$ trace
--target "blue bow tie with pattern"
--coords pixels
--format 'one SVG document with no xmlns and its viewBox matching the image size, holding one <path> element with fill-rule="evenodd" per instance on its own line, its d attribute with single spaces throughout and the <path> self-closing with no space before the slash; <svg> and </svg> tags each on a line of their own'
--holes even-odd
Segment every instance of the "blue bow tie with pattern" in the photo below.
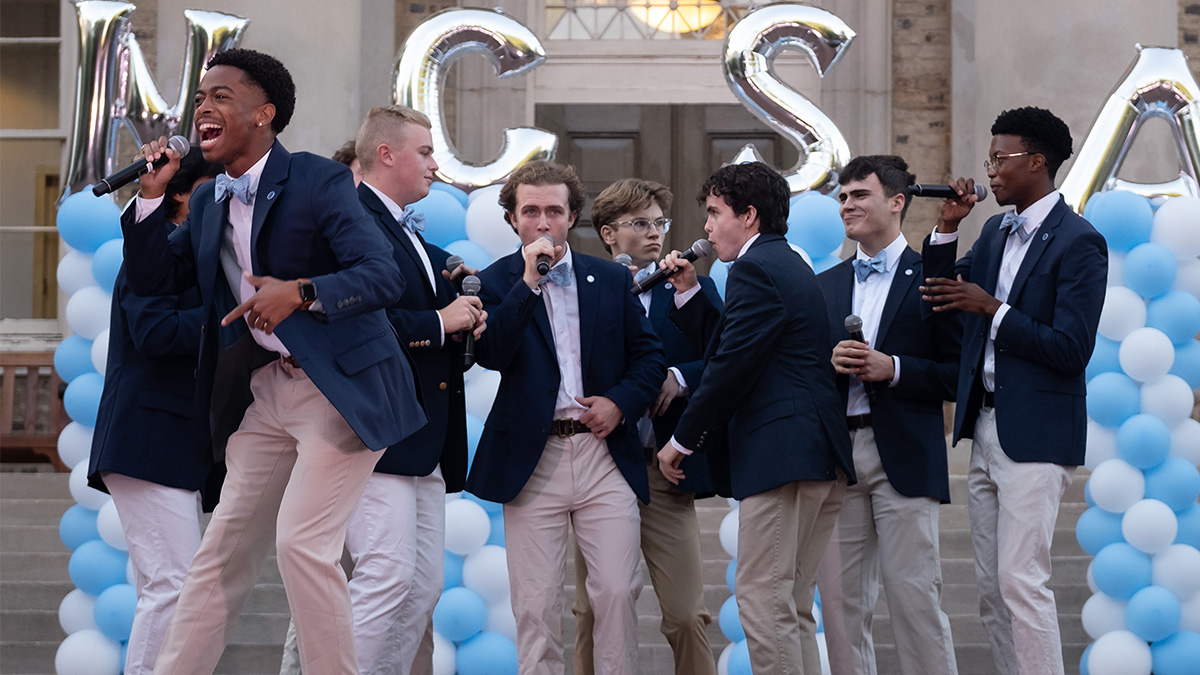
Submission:
<svg viewBox="0 0 1200 675">
<path fill-rule="evenodd" d="M 215 191 L 215 199 L 218 204 L 233 195 L 245 205 L 249 205 L 255 195 L 251 190 L 251 180 L 249 174 L 244 174 L 238 178 L 234 179 L 223 173 L 216 176 Z"/>
<path fill-rule="evenodd" d="M 1000 225 L 1000 230 L 1008 230 L 1010 234 L 1015 232 L 1022 244 L 1026 243 L 1034 233 L 1023 228 L 1028 218 L 1016 215 L 1014 211 L 1006 211 Z"/>
<path fill-rule="evenodd" d="M 539 280 L 539 286 L 548 283 L 553 283 L 560 287 L 565 288 L 573 285 L 570 263 L 563 263 L 553 267 L 548 273 Z"/>
<path fill-rule="evenodd" d="M 868 260 L 860 259 L 857 258 L 852 262 L 858 282 L 863 282 L 873 273 L 881 273 L 887 270 L 887 255 L 885 249 L 876 256 Z"/>
<path fill-rule="evenodd" d="M 635 282 L 639 283 L 643 280 L 648 277 L 653 273 L 653 269 L 650 267 L 646 267 L 639 270 L 634 277 Z"/>
<path fill-rule="evenodd" d="M 398 222 L 403 227 L 407 229 L 414 234 L 425 231 L 425 216 L 420 213 L 416 213 L 412 207 L 408 206 L 404 210 Z"/>
</svg>

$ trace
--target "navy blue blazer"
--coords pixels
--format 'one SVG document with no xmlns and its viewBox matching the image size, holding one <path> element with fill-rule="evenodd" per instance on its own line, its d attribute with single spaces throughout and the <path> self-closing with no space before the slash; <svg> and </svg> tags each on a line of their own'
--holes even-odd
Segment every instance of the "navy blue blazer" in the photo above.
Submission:
<svg viewBox="0 0 1200 675">
<path fill-rule="evenodd" d="M 707 345 L 705 370 L 674 433 L 680 444 L 694 451 L 728 453 L 727 457 L 710 463 L 715 487 L 738 499 L 769 491 L 794 481 L 835 480 L 839 470 L 855 483 L 850 440 L 846 429 L 844 401 L 838 395 L 831 358 L 829 317 L 815 274 L 780 234 L 762 234 L 728 270 L 725 311 L 717 318 L 712 338 Z M 702 342 L 705 328 L 713 322 L 712 304 L 694 299 L 669 313 L 674 323 L 695 342 Z M 724 431 L 727 443 L 719 442 Z"/>
<path fill-rule="evenodd" d="M 674 304 L 675 288 L 668 282 L 654 287 L 651 291 L 649 318 L 654 331 L 663 343 L 667 366 L 677 368 L 692 391 L 699 385 L 704 367 L 703 352 L 669 320 L 668 315 Z M 686 457 L 681 464 L 685 476 L 675 488 L 681 491 L 695 493 L 700 499 L 715 494 L 709 474 L 707 457 Z M 661 416 L 652 418 L 655 436 L 660 447 L 666 444 L 673 434 L 680 418 L 689 403 L 687 397 L 677 397 Z M 698 276 L 702 291 L 718 311 L 723 310 L 724 304 L 714 283 L 708 276 Z"/>
<path fill-rule="evenodd" d="M 427 421 L 416 396 L 411 368 L 383 309 L 398 302 L 405 283 L 392 257 L 392 247 L 359 204 L 349 170 L 341 164 L 307 153 L 289 154 L 279 142 L 274 143 L 257 188 L 252 224 L 251 249 L 253 273 L 282 279 L 311 278 L 324 311 L 295 311 L 275 328 L 275 332 L 299 364 L 368 448 L 379 451 L 408 437 Z M 139 295 L 175 294 L 198 286 L 203 310 L 193 427 L 201 448 L 212 446 L 214 456 L 223 456 L 224 443 L 251 400 L 248 395 L 249 369 L 277 357 L 254 344 L 243 320 L 223 329 L 218 322 L 236 304 L 219 262 L 229 203 L 215 203 L 213 181 L 194 190 L 187 221 L 167 237 L 163 231 L 166 214 L 162 206 L 141 222 L 135 222 L 135 209 L 127 209 L 122 218 L 129 285 Z M 234 365 L 230 374 L 218 359 Z"/>
<path fill-rule="evenodd" d="M 104 386 L 93 436 L 88 473 L 91 487 L 107 492 L 100 472 L 112 472 L 170 487 L 200 492 L 209 511 L 215 503 L 224 473 L 223 465 L 202 462 L 190 432 L 195 379 L 196 356 L 199 350 L 202 313 L 199 293 L 193 288 L 177 296 L 145 298 L 130 292 L 123 267 L 114 285 Z"/>
<path fill-rule="evenodd" d="M 1107 285 L 1107 247 L 1104 238 L 1086 220 L 1072 212 L 1061 197 L 1035 233 L 1006 300 L 1010 307 L 1001 324 L 995 342 L 995 406 L 999 441 L 1006 454 L 1015 461 L 1053 463 L 1076 467 L 1084 461 L 1086 432 L 1085 369 L 1092 352 Z M 967 254 L 955 264 L 957 242 L 933 246 L 926 238 L 924 256 L 928 276 L 953 278 L 956 273 L 994 296 L 1007 233 L 999 231 L 1002 213 L 990 218 Z M 990 317 L 964 312 L 961 368 L 959 375 L 954 440 L 972 436 L 983 397 L 982 372 L 984 352 L 991 325 Z"/>
<path fill-rule="evenodd" d="M 961 341 L 960 317 L 948 315 L 937 321 L 922 321 L 920 285 L 925 277 L 921 256 L 907 246 L 900 258 L 883 307 L 873 348 L 900 359 L 899 379 L 893 388 L 877 382 L 877 400 L 869 405 L 875 440 L 885 474 L 894 490 L 907 497 L 929 497 L 947 504 L 950 500 L 946 441 L 944 433 L 943 400 L 953 400 L 958 375 Z M 832 334 L 831 346 L 851 338 L 844 327 L 844 319 L 853 312 L 854 270 L 851 258 L 817 276 L 826 300 Z M 850 380 L 849 375 L 837 375 L 837 384 L 844 411 L 847 403 Z"/>
<path fill-rule="evenodd" d="M 401 442 L 389 447 L 376 466 L 375 472 L 413 476 L 427 476 L 440 464 L 447 492 L 460 492 L 464 487 L 467 465 L 467 442 L 462 343 L 447 336 L 442 344 L 441 324 L 436 311 L 452 303 L 457 295 L 453 285 L 441 275 L 449 256 L 447 252 L 417 236 L 430 260 L 436 282 L 436 290 L 430 286 L 424 265 L 410 239 L 379 198 L 366 184 L 359 183 L 358 192 L 360 201 L 392 246 L 393 256 L 405 281 L 404 291 L 397 305 L 386 308 L 387 315 L 410 356 L 416 372 L 417 385 L 429 423 L 421 429 Z"/>
<path fill-rule="evenodd" d="M 502 373 L 497 398 L 489 414 L 467 480 L 467 490 L 486 500 L 507 503 L 518 495 L 534 471 L 548 438 L 561 382 L 551 328 L 543 299 L 523 282 L 524 262 L 521 250 L 499 259 L 481 273 L 481 298 L 488 315 L 488 328 L 475 346 L 479 364 Z M 640 301 L 630 292 L 633 282 L 627 267 L 572 251 L 580 312 L 581 368 L 584 396 L 606 396 L 625 414 L 622 422 L 605 440 L 615 463 L 639 499 L 650 501 L 644 452 L 635 424 L 659 392 L 666 370 L 662 344 L 652 329 Z"/>
</svg>

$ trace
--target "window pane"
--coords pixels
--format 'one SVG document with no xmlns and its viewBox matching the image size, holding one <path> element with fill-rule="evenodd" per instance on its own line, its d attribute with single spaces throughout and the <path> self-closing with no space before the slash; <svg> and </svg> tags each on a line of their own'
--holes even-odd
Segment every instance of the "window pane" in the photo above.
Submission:
<svg viewBox="0 0 1200 675">
<path fill-rule="evenodd" d="M 59 125 L 59 46 L 55 44 L 1 44 L 0 49 L 0 127 L 10 129 L 57 129 Z"/>
<path fill-rule="evenodd" d="M 67 3 L 60 0 L 3 0 L 0 4 L 0 37 L 58 37 L 60 33 L 60 8 Z"/>
<path fill-rule="evenodd" d="M 53 205 L 58 189 L 39 184 L 39 172 L 57 173 L 60 169 L 64 143 L 60 140 L 40 140 L 0 139 L 0 259 L 0 318 L 41 318 L 52 315 L 56 297 L 45 298 L 46 290 L 52 286 L 56 271 L 58 242 Z M 44 226 L 47 233 L 14 232 L 5 228 Z M 35 312 L 35 298 L 40 309 Z"/>
</svg>

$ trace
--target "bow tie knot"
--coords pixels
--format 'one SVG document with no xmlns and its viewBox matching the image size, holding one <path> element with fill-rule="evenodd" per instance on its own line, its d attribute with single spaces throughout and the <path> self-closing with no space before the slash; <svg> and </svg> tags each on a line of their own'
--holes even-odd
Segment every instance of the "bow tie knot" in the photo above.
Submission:
<svg viewBox="0 0 1200 675">
<path fill-rule="evenodd" d="M 414 234 L 425 231 L 425 215 L 414 211 L 413 207 L 407 205 L 398 221 L 400 225 Z"/>
<path fill-rule="evenodd" d="M 248 206 L 253 199 L 254 193 L 251 189 L 251 178 L 247 173 L 235 179 L 222 172 L 216 177 L 215 190 L 215 200 L 219 203 L 225 201 L 231 194 L 244 204 Z"/>
<path fill-rule="evenodd" d="M 1032 235 L 1032 232 L 1027 230 L 1024 226 L 1027 222 L 1027 218 L 1016 215 L 1014 211 L 1006 211 L 1000 225 L 1000 230 L 1008 230 L 1008 234 L 1016 233 L 1022 244 L 1026 243 Z"/>
<path fill-rule="evenodd" d="M 560 287 L 566 288 L 572 285 L 571 265 L 568 263 L 562 263 L 551 268 L 549 272 L 539 280 L 539 286 L 548 283 L 553 283 Z"/>
<path fill-rule="evenodd" d="M 885 249 L 877 255 L 869 260 L 857 258 L 852 262 L 858 282 L 863 282 L 873 273 L 882 273 L 886 271 L 887 267 L 887 255 Z"/>
</svg>

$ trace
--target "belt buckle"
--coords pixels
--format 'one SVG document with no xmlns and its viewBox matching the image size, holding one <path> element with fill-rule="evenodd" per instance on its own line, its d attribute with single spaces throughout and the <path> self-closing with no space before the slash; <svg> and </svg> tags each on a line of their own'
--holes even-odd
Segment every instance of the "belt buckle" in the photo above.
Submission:
<svg viewBox="0 0 1200 675">
<path fill-rule="evenodd" d="M 561 437 L 565 438 L 574 436 L 576 432 L 574 422 L 572 419 L 560 420 L 560 427 L 558 435 Z"/>
</svg>

